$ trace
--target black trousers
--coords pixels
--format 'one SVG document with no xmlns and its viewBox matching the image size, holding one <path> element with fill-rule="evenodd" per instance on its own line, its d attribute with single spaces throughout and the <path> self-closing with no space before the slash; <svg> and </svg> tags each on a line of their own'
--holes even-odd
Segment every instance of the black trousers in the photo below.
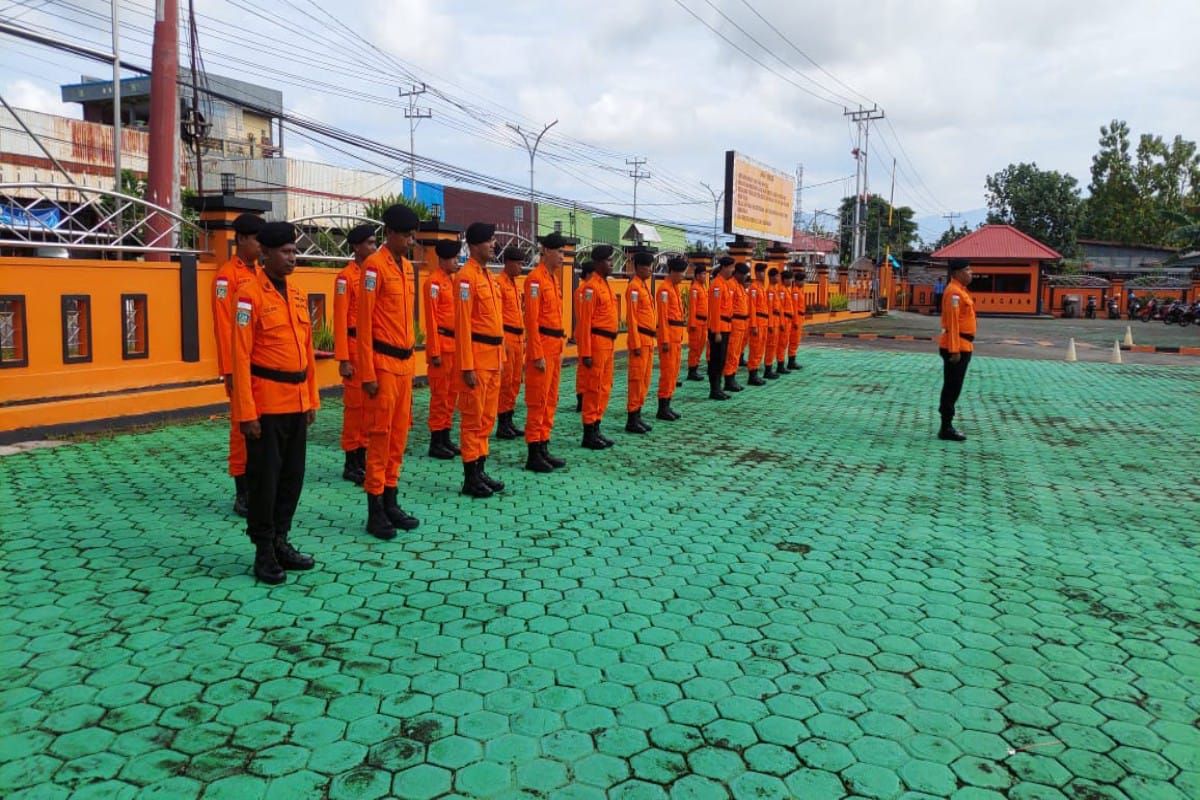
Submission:
<svg viewBox="0 0 1200 800">
<path fill-rule="evenodd" d="M 721 341 L 717 343 L 715 334 L 709 331 L 708 336 L 707 367 L 707 374 L 711 391 L 718 391 L 722 385 L 724 365 L 726 360 L 730 333 L 726 332 L 721 335 Z"/>
<path fill-rule="evenodd" d="M 246 474 L 248 502 L 247 532 L 252 542 L 272 542 L 276 536 L 286 536 L 290 530 L 304 481 L 307 433 L 306 415 L 301 412 L 285 414 L 265 414 L 260 417 L 261 435 L 258 439 L 246 437 L 247 453 L 247 467 Z"/>
<path fill-rule="evenodd" d="M 939 411 L 943 425 L 949 425 L 955 416 L 955 407 L 961 393 L 964 380 L 971 358 L 972 352 L 962 352 L 957 363 L 950 362 L 950 351 L 941 348 L 939 352 L 943 361 L 943 385 L 940 396 Z"/>
</svg>

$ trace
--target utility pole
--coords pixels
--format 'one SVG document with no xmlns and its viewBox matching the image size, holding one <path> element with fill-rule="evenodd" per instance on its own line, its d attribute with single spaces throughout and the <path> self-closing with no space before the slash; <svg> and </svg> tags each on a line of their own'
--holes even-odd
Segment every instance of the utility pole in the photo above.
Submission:
<svg viewBox="0 0 1200 800">
<path fill-rule="evenodd" d="M 147 194 L 147 201 L 174 212 L 178 212 L 178 141 L 179 137 L 178 70 L 178 0 L 156 0 L 150 81 L 151 85 Z M 169 232 L 174 225 L 173 220 L 153 213 L 148 220 L 148 239 L 160 247 L 172 247 L 175 242 Z M 166 261 L 170 256 L 164 252 L 146 254 L 147 261 Z M 222 259 L 226 254 L 217 254 Z"/>
<path fill-rule="evenodd" d="M 417 189 L 415 159 L 415 130 L 421 120 L 433 117 L 431 108 L 416 106 L 416 98 L 427 91 L 426 83 L 418 85 L 413 84 L 410 90 L 399 89 L 399 98 L 407 98 L 408 104 L 404 111 L 405 118 L 409 120 L 410 130 L 410 165 L 409 174 L 411 182 L 410 198 L 415 200 L 417 196 Z"/>
<path fill-rule="evenodd" d="M 865 248 L 866 238 L 865 234 L 866 206 L 869 190 L 868 175 L 869 135 L 870 121 L 884 119 L 885 113 L 874 104 L 869 110 L 860 105 L 857 110 L 844 109 L 844 116 L 850 117 L 857 125 L 857 145 L 853 151 L 856 161 L 856 195 L 851 264 L 861 257 Z"/>
<path fill-rule="evenodd" d="M 534 170 L 536 153 L 542 139 L 548 130 L 558 123 L 558 119 L 544 126 L 540 133 L 530 141 L 529 134 L 517 126 L 510 123 L 506 123 L 508 127 L 515 131 L 522 139 L 529 154 L 530 162 L 530 184 L 529 207 L 530 240 L 531 246 L 536 245 L 537 241 L 537 232 L 535 216 Z"/>
<path fill-rule="evenodd" d="M 122 132 L 122 119 L 120 69 L 119 22 L 119 0 L 112 0 L 111 7 L 112 40 L 113 62 L 113 153 L 114 175 L 114 191 L 120 193 L 122 189 L 122 167 L 121 154 Z"/>
<path fill-rule="evenodd" d="M 719 193 L 715 192 L 706 182 L 701 182 L 701 185 L 708 190 L 713 198 L 714 206 L 713 239 L 712 250 L 714 257 L 717 249 L 718 224 L 719 208 L 724 195 L 724 188 Z"/>
<path fill-rule="evenodd" d="M 638 158 L 626 159 L 626 165 L 632 166 L 632 170 L 627 173 L 634 180 L 633 201 L 633 209 L 632 213 L 635 233 L 635 244 L 641 245 L 641 237 L 640 232 L 637 227 L 637 193 L 638 183 L 643 179 L 647 179 L 651 177 L 650 173 L 641 171 L 641 167 L 647 163 L 646 158 Z"/>
</svg>

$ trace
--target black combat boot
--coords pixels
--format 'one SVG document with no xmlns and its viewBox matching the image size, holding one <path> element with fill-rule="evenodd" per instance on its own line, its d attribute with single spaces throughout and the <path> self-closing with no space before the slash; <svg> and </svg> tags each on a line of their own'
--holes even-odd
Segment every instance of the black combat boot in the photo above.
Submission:
<svg viewBox="0 0 1200 800">
<path fill-rule="evenodd" d="M 382 495 L 375 495 L 367 494 L 368 504 L 368 516 L 366 527 L 368 533 L 382 540 L 390 540 L 395 538 L 397 534 L 394 526 L 391 522 L 384 508 Z"/>
<path fill-rule="evenodd" d="M 595 429 L 595 436 L 604 444 L 606 448 L 611 447 L 615 445 L 615 441 L 603 434 L 601 430 L 602 422 L 598 421 L 594 423 Z"/>
<path fill-rule="evenodd" d="M 700 374 L 699 366 L 694 367 L 689 367 L 686 378 L 689 381 L 702 381 L 706 379 Z"/>
<path fill-rule="evenodd" d="M 246 517 L 248 513 L 247 486 L 244 474 L 239 476 L 234 476 L 235 488 L 235 500 L 233 506 L 234 513 L 242 517 Z"/>
<path fill-rule="evenodd" d="M 575 413 L 582 413 L 583 407 L 583 394 L 576 394 L 576 402 Z"/>
<path fill-rule="evenodd" d="M 670 398 L 658 398 L 658 408 L 656 414 L 656 419 L 668 421 L 673 421 L 678 418 L 670 408 Z"/>
<path fill-rule="evenodd" d="M 797 362 L 795 356 L 789 356 L 787 363 L 787 367 L 789 371 L 797 371 L 801 369 L 801 366 Z"/>
<path fill-rule="evenodd" d="M 524 468 L 528 471 L 539 473 L 548 473 L 553 471 L 554 467 L 550 462 L 546 460 L 542 452 L 540 443 L 530 443 L 527 445 L 528 453 L 527 460 Z"/>
<path fill-rule="evenodd" d="M 762 386 L 766 383 L 763 379 L 759 377 L 758 370 L 754 369 L 749 371 L 749 375 L 748 384 L 752 386 Z"/>
<path fill-rule="evenodd" d="M 453 459 L 456 455 L 455 451 L 449 445 L 449 430 L 436 430 L 431 432 L 430 437 L 430 443 L 428 452 L 429 456 L 443 460 Z"/>
<path fill-rule="evenodd" d="M 549 440 L 539 443 L 540 451 L 544 460 L 556 469 L 564 468 L 568 462 L 551 454 L 548 448 Z"/>
<path fill-rule="evenodd" d="M 967 439 L 966 435 L 954 428 L 950 420 L 943 420 L 937 436 L 938 439 L 948 441 L 962 442 Z"/>
<path fill-rule="evenodd" d="M 648 433 L 652 431 L 652 426 L 645 421 L 642 416 L 642 408 L 639 408 L 636 412 L 636 420 L 638 424 L 643 430 L 644 433 Z"/>
<path fill-rule="evenodd" d="M 344 464 L 342 478 L 361 486 L 365 479 L 365 471 L 359 467 L 356 454 L 356 450 L 345 451 L 344 458 Z"/>
<path fill-rule="evenodd" d="M 783 360 L 779 360 L 776 365 L 776 373 L 779 375 L 783 375 L 787 374 L 791 371 L 786 368 L 785 362 Z"/>
<path fill-rule="evenodd" d="M 485 472 L 487 456 L 484 456 L 476 461 L 476 470 L 479 477 L 495 494 L 501 492 L 506 488 L 503 482 L 493 478 Z"/>
<path fill-rule="evenodd" d="M 296 550 L 291 544 L 286 535 L 276 535 L 274 542 L 275 555 L 278 563 L 284 570 L 310 570 L 316 565 L 313 558 Z"/>
<path fill-rule="evenodd" d="M 730 375 L 724 377 L 724 392 L 739 392 L 743 391 L 744 387 L 737 383 L 734 375 Z"/>
<path fill-rule="evenodd" d="M 606 449 L 607 445 L 598 437 L 598 423 L 588 423 L 583 425 L 583 437 L 581 446 L 587 449 L 600 450 Z"/>
<path fill-rule="evenodd" d="M 636 411 L 627 413 L 627 422 L 624 431 L 636 434 L 643 434 L 647 432 L 638 420 L 638 415 Z"/>
<path fill-rule="evenodd" d="M 523 435 L 524 431 L 516 428 L 513 424 L 513 411 L 502 412 L 498 415 L 497 438 L 504 440 L 511 440 Z"/>
<path fill-rule="evenodd" d="M 275 546 L 273 541 L 255 542 L 256 552 L 253 569 L 254 574 L 257 579 L 268 584 L 275 585 L 283 583 L 286 578 L 284 570 L 279 563 L 276 554 Z"/>
<path fill-rule="evenodd" d="M 775 371 L 773 365 L 768 365 L 764 372 L 763 377 L 768 380 L 774 380 L 780 377 Z"/>
<path fill-rule="evenodd" d="M 403 511 L 398 504 L 398 487 L 385 487 L 382 496 L 384 511 L 390 523 L 397 529 L 408 531 L 417 528 L 419 524 L 419 520 Z"/>
<path fill-rule="evenodd" d="M 367 447 L 361 447 L 354 451 L 355 455 L 356 464 L 361 472 L 364 474 L 364 481 L 365 479 L 366 467 L 367 451 Z"/>
<path fill-rule="evenodd" d="M 460 493 L 476 498 L 489 498 L 495 493 L 480 477 L 478 467 L 480 460 L 469 462 L 463 462 L 464 482 Z"/>
</svg>

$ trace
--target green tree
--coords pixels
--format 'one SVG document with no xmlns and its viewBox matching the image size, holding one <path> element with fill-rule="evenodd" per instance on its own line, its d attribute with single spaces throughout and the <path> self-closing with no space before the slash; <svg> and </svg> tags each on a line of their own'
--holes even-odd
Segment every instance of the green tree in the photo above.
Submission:
<svg viewBox="0 0 1200 800">
<path fill-rule="evenodd" d="M 985 182 L 988 211 L 987 222 L 1010 225 L 1057 250 L 1064 255 L 1074 255 L 1082 205 L 1077 180 L 1072 176 L 1054 171 L 1039 169 L 1035 163 L 1019 163 L 1010 165 L 996 174 L 987 176 Z"/>
<path fill-rule="evenodd" d="M 909 249 L 917 239 L 918 226 L 915 221 L 913 209 L 907 206 L 895 206 L 892 215 L 892 225 L 888 225 L 889 207 L 887 200 L 877 195 L 870 195 L 867 202 L 865 223 L 866 244 L 865 255 L 878 261 L 882 259 L 885 249 L 889 247 L 894 255 Z M 841 233 L 840 242 L 843 263 L 849 263 L 853 250 L 852 243 L 854 224 L 855 197 L 849 196 L 842 199 L 840 206 Z"/>
<path fill-rule="evenodd" d="M 417 200 L 400 195 L 388 195 L 376 199 L 368 203 L 364 211 L 364 216 L 374 220 L 381 220 L 383 212 L 392 205 L 400 204 L 408 207 L 414 211 L 421 220 L 432 219 L 432 212 L 430 208 Z"/>
</svg>

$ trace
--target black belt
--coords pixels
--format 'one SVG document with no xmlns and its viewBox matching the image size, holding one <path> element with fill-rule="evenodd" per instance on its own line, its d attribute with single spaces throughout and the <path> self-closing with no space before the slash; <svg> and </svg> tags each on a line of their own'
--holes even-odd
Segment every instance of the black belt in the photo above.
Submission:
<svg viewBox="0 0 1200 800">
<path fill-rule="evenodd" d="M 413 351 L 411 348 L 402 348 L 377 340 L 373 340 L 372 345 L 375 352 L 403 360 L 406 360 L 412 357 Z"/>
<path fill-rule="evenodd" d="M 590 334 L 602 336 L 611 340 L 616 340 L 618 333 L 614 331 L 610 331 L 601 329 L 592 329 Z"/>
<path fill-rule="evenodd" d="M 351 338 L 356 337 L 357 333 L 356 327 L 349 327 L 347 330 L 346 335 Z"/>
<path fill-rule="evenodd" d="M 703 322 L 707 321 L 707 316 L 704 316 L 696 315 L 695 319 L 698 321 L 702 321 Z"/>
<path fill-rule="evenodd" d="M 750 319 L 748 314 L 737 315 L 739 314 L 734 314 L 732 318 L 734 320 L 739 320 L 737 321 L 746 320 Z"/>
<path fill-rule="evenodd" d="M 496 346 L 503 344 L 503 337 L 492 336 L 480 333 L 472 332 L 471 335 L 471 340 L 474 342 Z"/>
<path fill-rule="evenodd" d="M 545 336 L 556 338 L 564 338 L 565 334 L 564 330 L 545 327 L 539 327 L 539 333 Z"/>
<path fill-rule="evenodd" d="M 437 327 L 437 333 L 441 335 L 450 338 L 455 338 L 455 333 L 454 329 L 442 327 Z"/>
<path fill-rule="evenodd" d="M 959 333 L 960 338 L 964 339 L 970 342 L 973 342 L 975 338 L 973 334 Z"/>
<path fill-rule="evenodd" d="M 292 384 L 299 384 L 304 383 L 307 379 L 307 371 L 294 372 L 278 370 L 251 363 L 250 367 L 250 371 L 253 376 L 281 383 Z"/>
<path fill-rule="evenodd" d="M 516 335 L 524 335 L 524 329 L 516 326 L 503 325 L 503 330 L 508 333 Z"/>
<path fill-rule="evenodd" d="M 723 321 L 727 322 L 731 321 L 732 317 L 724 315 L 721 315 L 720 319 Z"/>
<path fill-rule="evenodd" d="M 756 317 L 763 318 L 769 318 L 770 315 L 766 313 L 756 312 Z"/>
<path fill-rule="evenodd" d="M 687 323 L 683 321 L 668 320 L 668 325 L 675 327 L 683 327 L 683 328 L 687 327 Z"/>
<path fill-rule="evenodd" d="M 652 337 L 656 336 L 657 332 L 655 329 L 648 329 L 641 326 L 637 326 L 638 332 L 646 336 Z"/>
</svg>

